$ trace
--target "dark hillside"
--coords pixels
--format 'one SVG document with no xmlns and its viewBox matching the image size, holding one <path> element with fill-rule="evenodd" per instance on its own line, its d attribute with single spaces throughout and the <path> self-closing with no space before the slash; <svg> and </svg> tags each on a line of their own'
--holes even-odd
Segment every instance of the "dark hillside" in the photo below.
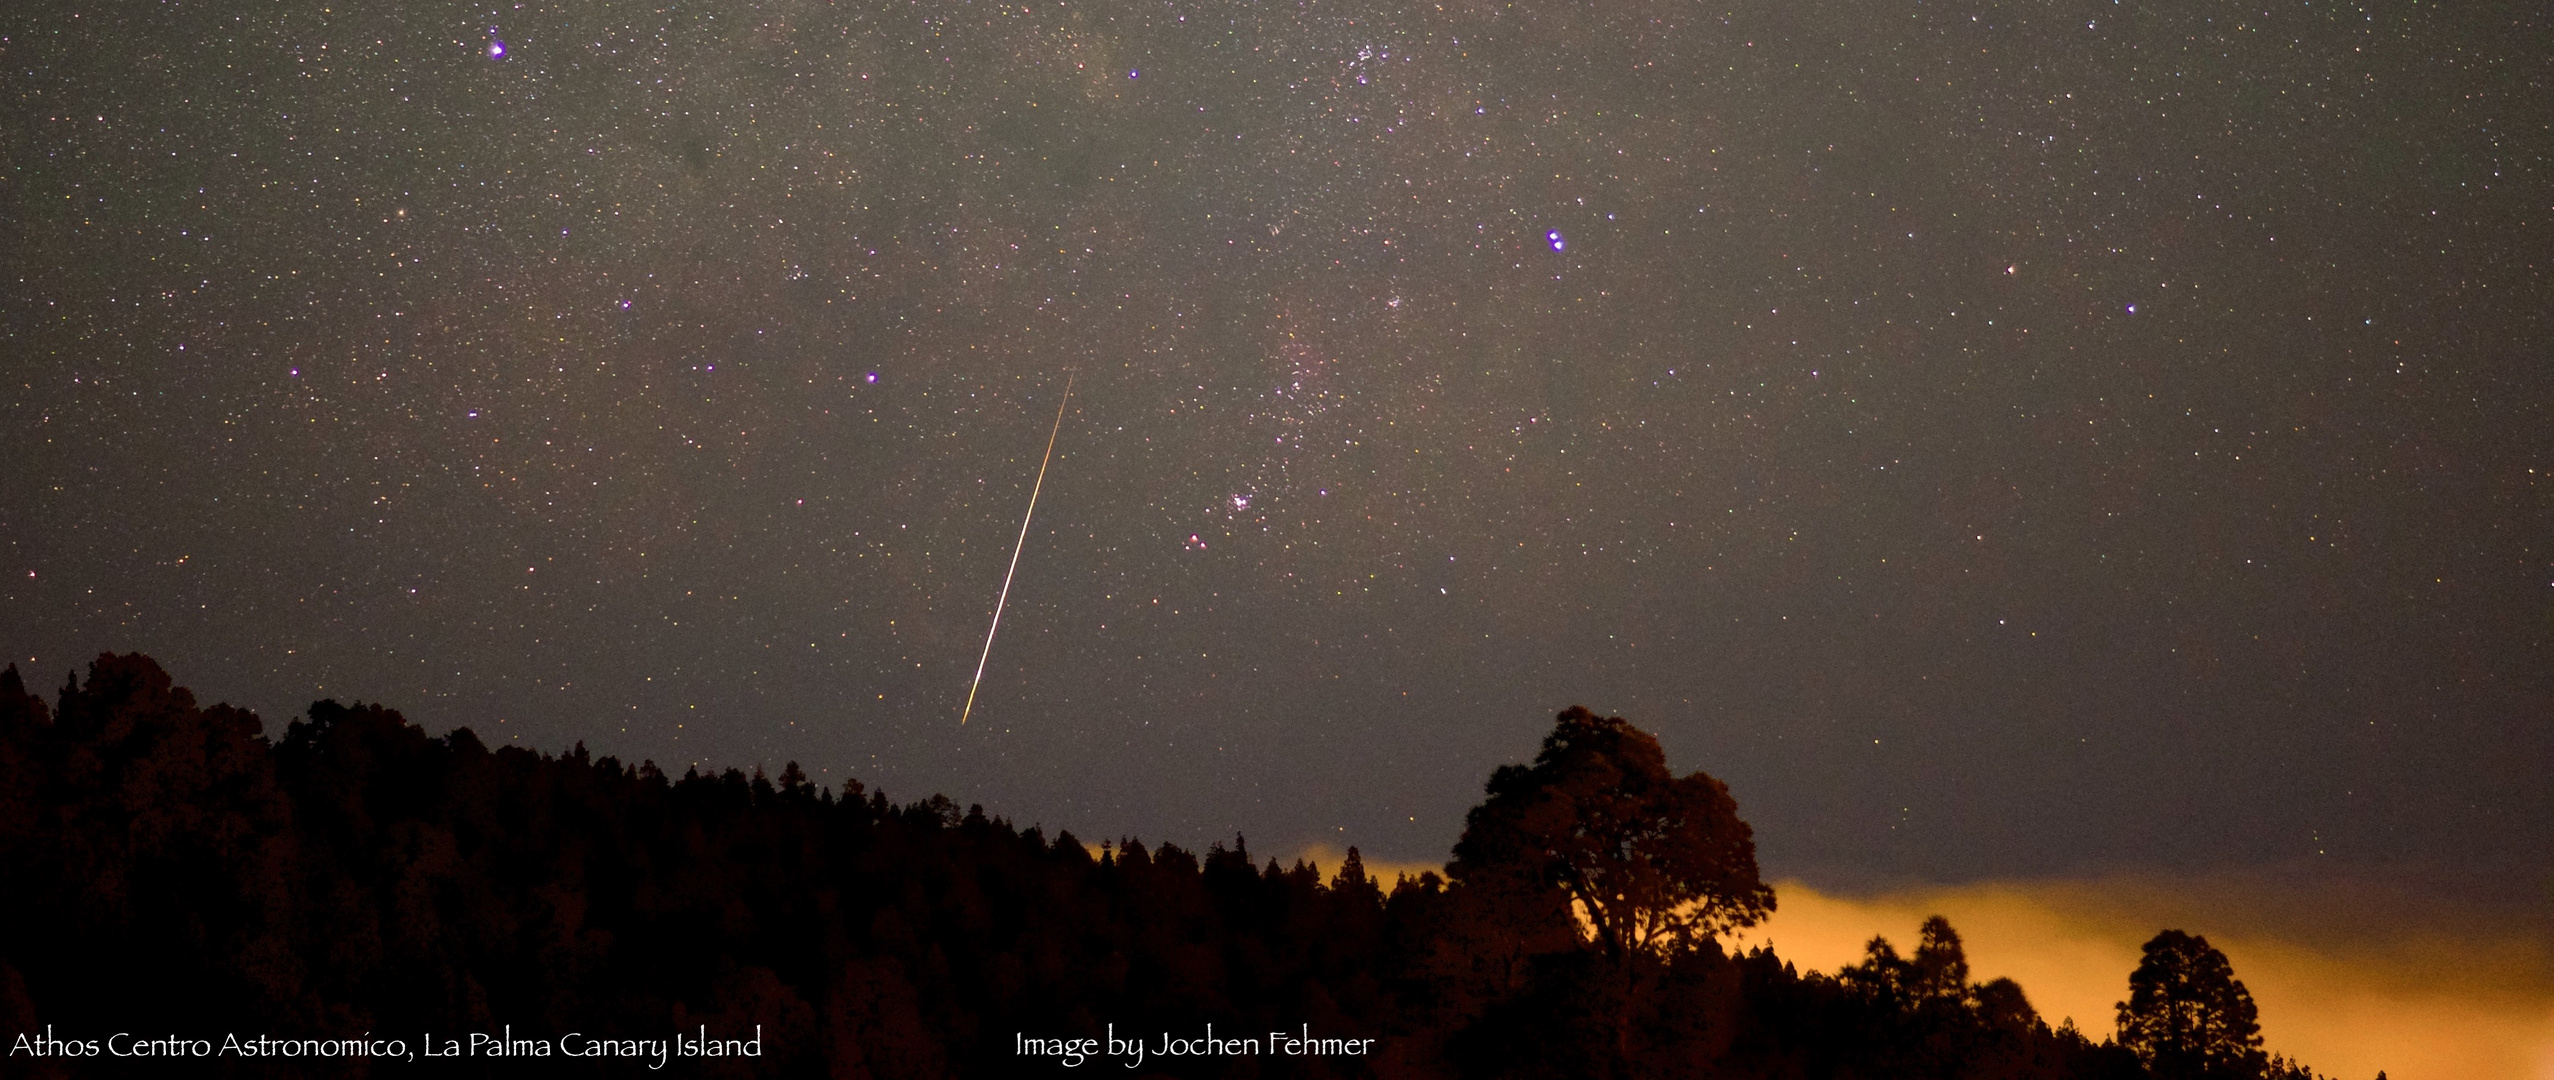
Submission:
<svg viewBox="0 0 2554 1080">
<path fill-rule="evenodd" d="M 1800 973 L 1767 952 L 1727 957 L 1708 932 L 1610 949 L 1576 932 L 1558 879 L 1499 846 L 1549 822 L 1556 763 L 1501 771 L 1448 880 L 1373 881 L 1352 854 L 1335 873 L 1253 857 L 1239 838 L 1198 851 L 1126 840 L 1093 846 L 934 798 L 901 805 L 856 783 L 822 790 L 801 772 L 666 776 L 651 763 L 487 747 L 466 728 L 434 738 L 387 708 L 322 701 L 272 740 L 253 714 L 198 704 L 147 657 L 103 656 L 49 708 L 9 668 L 0 686 L 0 926 L 0 1023 L 19 1044 L 9 1075 L 86 1075 L 130 1063 L 43 1054 L 43 1040 L 107 1040 L 118 1032 L 297 1039 L 399 1038 L 408 1052 L 472 1034 L 666 1039 L 674 1031 L 759 1041 L 757 1055 L 689 1063 L 733 1075 L 986 1076 L 1061 1067 L 1024 1040 L 1217 1036 L 1262 1038 L 1257 1054 L 1147 1059 L 1134 1075 L 1330 1076 L 2134 1077 L 2148 1074 L 2129 1050 L 2046 1028 L 2010 982 L 1970 986 L 1947 923 L 1909 963 L 1888 952 L 1842 977 Z M 341 1054 L 292 1062 L 217 1055 L 189 1073 L 354 1074 L 410 1068 Z M 1359 1054 L 1277 1054 L 1270 1032 L 1371 1040 Z M 1713 852 L 1754 882 L 1753 854 L 1732 803 Z M 1638 751 L 1646 734 L 1573 710 L 1576 715 Z"/>
</svg>

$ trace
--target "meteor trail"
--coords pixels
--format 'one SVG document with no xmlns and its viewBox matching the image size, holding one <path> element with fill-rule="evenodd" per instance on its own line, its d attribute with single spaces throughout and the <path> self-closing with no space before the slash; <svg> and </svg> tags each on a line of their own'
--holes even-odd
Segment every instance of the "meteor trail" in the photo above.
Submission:
<svg viewBox="0 0 2554 1080">
<path fill-rule="evenodd" d="M 1068 380 L 1039 470 L 1012 559 L 1009 565 L 980 659 L 961 718 L 961 726 L 965 725 L 971 715 L 972 705 L 980 686 L 993 642 L 1030 525 L 1036 503 L 1070 395 L 1074 374 L 1068 371 Z"/>
</svg>

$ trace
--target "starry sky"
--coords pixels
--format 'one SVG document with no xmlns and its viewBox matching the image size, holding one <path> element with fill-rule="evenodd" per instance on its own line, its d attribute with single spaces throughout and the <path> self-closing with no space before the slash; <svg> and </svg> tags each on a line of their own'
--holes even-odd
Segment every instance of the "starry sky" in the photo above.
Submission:
<svg viewBox="0 0 2554 1080">
<path fill-rule="evenodd" d="M 2433 882 L 2554 903 L 2554 341 L 2549 26 L 2525 5 L 2407 3 L 1373 2 L 818 0 L 369 4 L 19 0 L 0 27 L 0 647 L 47 687 L 100 651 L 148 651 L 197 692 L 286 721 L 316 697 L 385 702 L 435 731 L 702 768 L 783 764 L 1084 834 L 1441 860 L 1494 765 L 1526 758 L 1558 709 L 1580 702 L 1656 731 L 1675 765 L 1728 780 L 1773 872 L 1836 884 L 2277 867 Z M 971 722 L 957 722 L 1057 407 L 1065 417 Z"/>
</svg>

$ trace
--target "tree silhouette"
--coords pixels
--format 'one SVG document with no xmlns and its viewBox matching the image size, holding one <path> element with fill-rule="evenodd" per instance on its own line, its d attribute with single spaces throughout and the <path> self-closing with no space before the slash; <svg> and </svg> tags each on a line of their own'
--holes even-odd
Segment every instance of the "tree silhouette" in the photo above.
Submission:
<svg viewBox="0 0 2554 1080">
<path fill-rule="evenodd" d="M 1991 1027 L 2003 1030 L 2020 1031 L 2045 1027 L 2021 986 L 2010 978 L 1997 978 L 1976 987 L 1972 993 L 1981 1019 Z"/>
<path fill-rule="evenodd" d="M 1840 970 L 1838 978 L 1864 996 L 1900 1007 L 1959 1008 L 1979 1004 L 1978 989 L 1968 982 L 1970 971 L 1960 936 L 1945 917 L 1938 914 L 1928 917 L 1920 927 L 1918 945 L 1912 958 L 1902 958 L 1884 935 L 1868 940 L 1864 961 Z"/>
<path fill-rule="evenodd" d="M 1752 838 L 1724 784 L 1700 772 L 1674 777 L 1656 740 L 1619 717 L 1601 718 L 1581 706 L 1561 713 L 1532 765 L 1499 767 L 1487 784 L 1488 799 L 1471 812 L 1448 873 L 1465 885 L 1503 878 L 1562 892 L 1604 956 L 1619 960 L 1637 951 L 1668 957 L 1729 929 L 1753 925 L 1774 909 L 1773 891 L 1759 880 Z"/>
<path fill-rule="evenodd" d="M 1957 933 L 1934 918 L 1908 958 L 1876 939 L 1868 962 L 1835 975 L 1799 971 L 1766 948 L 1729 955 L 1712 934 L 1770 912 L 1747 828 L 1717 781 L 1670 775 L 1655 741 L 1620 720 L 1566 712 L 1532 765 L 1499 769 L 1459 848 L 1454 885 L 1431 873 L 1378 882 L 1355 849 L 1335 873 L 1254 858 L 1237 837 L 1198 852 L 1128 840 L 1092 847 L 937 796 L 900 805 L 852 780 L 829 790 L 799 767 L 668 774 L 651 763 L 485 745 L 465 727 L 435 737 L 383 706 L 320 701 L 274 738 L 254 715 L 196 700 L 146 657 L 103 655 L 48 705 L 0 663 L 0 927 L 0 937 L 0 1044 L 49 1030 L 235 1029 L 321 1037 L 367 1031 L 762 1031 L 765 1057 L 730 1060 L 703 1075 L 1010 1076 L 1027 1067 L 1015 1035 L 1302 1031 L 1375 1039 L 1373 1054 L 1240 1063 L 1208 1057 L 1145 1061 L 1157 1076 L 1611 1078 L 1991 1080 L 2321 1079 L 2258 1050 L 2249 1001 L 2206 943 L 2167 934 L 2150 947 L 2124 1034 L 2148 1055 L 2045 1025 L 2009 979 L 1972 987 Z M 52 1058 L 5 1070 L 39 1079 L 90 1074 L 86 1062 Z"/>
<path fill-rule="evenodd" d="M 2142 964 L 2130 975 L 2130 999 L 2117 1005 L 2121 1044 L 2133 1051 L 2158 1080 L 2207 1080 L 2260 1077 L 2268 1066 L 2259 1034 L 2255 1004 L 2243 984 L 2234 978 L 2227 958 L 2203 937 L 2166 929 L 2144 944 Z"/>
<path fill-rule="evenodd" d="M 1969 998 L 1971 990 L 1968 980 L 1970 971 L 1960 937 L 1945 917 L 1937 914 L 1928 918 L 1921 926 L 1919 944 L 1912 959 L 1908 990 L 1920 999 L 1960 1002 Z"/>
<path fill-rule="evenodd" d="M 1842 969 L 1839 973 L 1840 980 L 1865 996 L 1886 1001 L 1893 1005 L 1905 1003 L 1913 976 L 1913 966 L 1901 957 L 1894 946 L 1885 936 L 1876 935 L 1866 943 L 1865 957 L 1861 963 Z"/>
</svg>

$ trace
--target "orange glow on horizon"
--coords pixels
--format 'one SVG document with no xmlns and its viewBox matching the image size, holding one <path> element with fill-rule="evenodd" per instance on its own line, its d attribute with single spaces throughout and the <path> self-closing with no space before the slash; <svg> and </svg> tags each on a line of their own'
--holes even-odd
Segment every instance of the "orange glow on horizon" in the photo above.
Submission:
<svg viewBox="0 0 2554 1080">
<path fill-rule="evenodd" d="M 2384 1070 L 2391 1080 L 2554 1080 L 2554 959 L 2545 940 L 2514 930 L 2373 923 L 2342 945 L 2328 932 L 2334 911 L 2310 912 L 2331 897 L 2288 895 L 2227 882 L 2161 883 L 2148 878 L 2092 881 L 1984 883 L 1856 897 L 1827 894 L 1797 881 L 1779 882 L 1777 915 L 1739 938 L 1743 947 L 1765 944 L 1804 970 L 1831 971 L 1861 959 L 1865 943 L 1876 933 L 1907 949 L 1926 916 L 1942 913 L 1962 935 L 1974 979 L 2014 978 L 2052 1027 L 2071 1017 L 2086 1035 L 2102 1040 L 2116 1031 L 2115 1011 L 2145 939 L 2168 926 L 2202 935 L 2225 953 L 2259 1005 L 2265 1047 L 2332 1077 L 2358 1080 Z"/>
<path fill-rule="evenodd" d="M 2052 1027 L 2069 1020 L 2097 1041 L 2116 1032 L 2115 1012 L 2145 940 L 2166 927 L 2200 934 L 2225 953 L 2259 1005 L 2265 1047 L 2337 1080 L 2363 1080 L 2383 1070 L 2390 1080 L 2554 1080 L 2554 936 L 2513 921 L 2442 913 L 2383 891 L 2275 886 L 2239 879 L 2112 879 L 1988 882 L 1852 896 L 1822 891 L 1797 880 L 1778 881 L 1775 917 L 1730 942 L 1742 950 L 1765 944 L 1802 970 L 1831 972 L 1861 960 L 1869 938 L 1884 935 L 1905 952 L 1924 917 L 1942 913 L 1961 934 L 1974 979 L 2013 978 Z M 1442 864 L 1367 859 L 1365 868 L 1388 890 L 1397 877 L 1444 871 Z M 1317 844 L 1295 856 L 1334 876 L 1345 850 Z"/>
<path fill-rule="evenodd" d="M 1389 892 L 1399 877 L 1417 878 L 1423 873 L 1434 873 L 1442 878 L 1446 872 L 1442 863 L 1408 862 L 1395 862 L 1368 857 L 1361 850 L 1360 857 L 1368 875 L 1376 880 L 1383 890 Z M 1303 848 L 1288 864 L 1297 861 L 1309 863 L 1318 869 L 1325 883 L 1329 882 L 1336 874 L 1345 857 L 1345 849 L 1326 844 L 1314 844 Z"/>
</svg>

